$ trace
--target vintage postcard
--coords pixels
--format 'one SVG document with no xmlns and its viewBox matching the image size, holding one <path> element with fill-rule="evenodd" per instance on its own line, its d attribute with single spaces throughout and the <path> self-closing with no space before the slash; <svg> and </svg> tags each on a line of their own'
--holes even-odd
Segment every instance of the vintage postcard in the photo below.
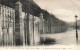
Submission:
<svg viewBox="0 0 80 50">
<path fill-rule="evenodd" d="M 80 3 L 80 0 L 0 0 L 0 49 L 3 50 L 79 50 L 80 48 L 79 49 L 80 41 L 80 5 L 79 7 Z"/>
</svg>

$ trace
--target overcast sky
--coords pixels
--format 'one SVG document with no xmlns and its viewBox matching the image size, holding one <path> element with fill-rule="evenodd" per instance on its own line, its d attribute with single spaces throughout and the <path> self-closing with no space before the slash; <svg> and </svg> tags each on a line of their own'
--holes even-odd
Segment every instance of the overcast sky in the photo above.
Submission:
<svg viewBox="0 0 80 50">
<path fill-rule="evenodd" d="M 44 9 L 53 14 L 58 18 L 65 21 L 70 22 L 71 22 L 75 21 L 75 17 L 74 19 L 75 13 L 78 17 L 79 20 L 80 18 L 80 0 L 33 0 L 43 9 Z"/>
</svg>

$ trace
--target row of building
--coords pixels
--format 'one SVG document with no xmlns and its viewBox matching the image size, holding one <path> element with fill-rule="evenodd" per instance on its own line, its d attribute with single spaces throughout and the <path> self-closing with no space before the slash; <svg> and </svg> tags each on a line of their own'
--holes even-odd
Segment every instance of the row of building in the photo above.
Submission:
<svg viewBox="0 0 80 50">
<path fill-rule="evenodd" d="M 22 45 L 20 46 L 25 45 L 39 45 L 41 40 L 40 38 L 40 34 L 48 33 L 63 32 L 64 29 L 64 31 L 67 30 L 67 27 L 65 22 L 58 19 L 53 15 L 49 13 L 45 10 L 41 9 L 33 0 L 18 0 L 20 1 L 14 0 L 3 0 L 1 1 L 0 2 L 0 45 L 3 46 L 1 45 L 6 46 L 18 46 Z"/>
</svg>

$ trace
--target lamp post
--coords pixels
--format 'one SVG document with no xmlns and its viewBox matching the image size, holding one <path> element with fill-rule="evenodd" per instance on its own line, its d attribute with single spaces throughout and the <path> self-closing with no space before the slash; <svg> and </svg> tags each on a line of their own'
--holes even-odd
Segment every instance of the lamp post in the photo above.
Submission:
<svg viewBox="0 0 80 50">
<path fill-rule="evenodd" d="M 79 16 L 75 15 L 76 25 L 76 42 L 78 45 L 78 31 L 77 28 L 78 30 L 77 23 L 77 17 Z"/>
</svg>

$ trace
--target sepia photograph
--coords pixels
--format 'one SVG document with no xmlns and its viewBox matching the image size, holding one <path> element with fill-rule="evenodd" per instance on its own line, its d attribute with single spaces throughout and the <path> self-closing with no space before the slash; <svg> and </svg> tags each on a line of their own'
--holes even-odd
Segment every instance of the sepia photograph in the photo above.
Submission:
<svg viewBox="0 0 80 50">
<path fill-rule="evenodd" d="M 44 48 L 47 48 L 47 50 L 55 50 L 55 47 L 54 46 L 79 46 L 80 44 L 80 5 L 79 7 L 80 3 L 80 0 L 0 0 L 0 47 L 20 47 L 20 48 L 24 46 L 25 47 L 38 47 L 36 46 L 41 47 L 47 46 Z M 58 48 L 56 47 L 56 50 L 71 50 L 71 48 L 67 48 L 67 49 L 63 47 L 62 49 L 62 47 Z M 47 47 L 51 47 L 50 49 L 48 48 Z M 39 48 L 35 49 L 38 50 L 39 50 Z M 24 49 L 27 50 L 29 49 Z M 45 49 L 40 49 L 43 50 Z M 52 48 L 54 49 L 51 49 Z"/>
</svg>

